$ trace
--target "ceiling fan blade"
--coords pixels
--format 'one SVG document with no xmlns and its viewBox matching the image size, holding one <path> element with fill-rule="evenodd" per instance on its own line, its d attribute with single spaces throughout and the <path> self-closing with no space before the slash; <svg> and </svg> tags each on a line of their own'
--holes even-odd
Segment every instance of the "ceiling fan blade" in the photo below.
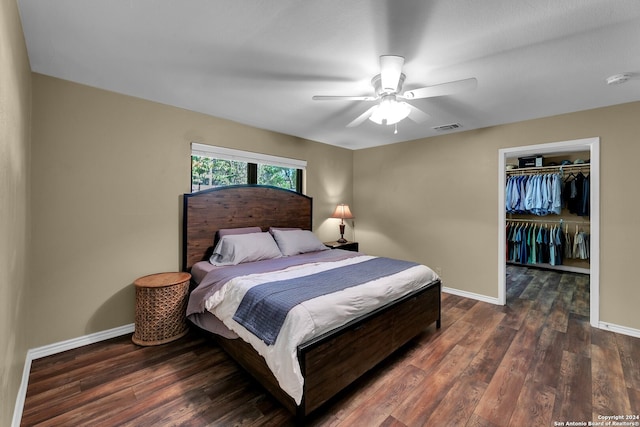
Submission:
<svg viewBox="0 0 640 427">
<path fill-rule="evenodd" d="M 389 91 L 394 92 L 397 90 L 404 62 L 404 57 L 400 56 L 384 55 L 380 57 L 380 70 L 381 86 L 383 91 Z"/>
<path fill-rule="evenodd" d="M 408 118 L 417 123 L 422 123 L 426 121 L 431 118 L 431 116 L 423 111 L 412 105 L 407 103 L 408 106 L 409 104 L 410 112 Z"/>
<path fill-rule="evenodd" d="M 355 101 L 372 101 L 377 99 L 376 97 L 372 96 L 314 96 L 313 95 L 312 100 L 332 100 Z"/>
<path fill-rule="evenodd" d="M 346 127 L 355 127 L 361 124 L 370 117 L 377 105 L 374 105 L 347 125 Z"/>
<path fill-rule="evenodd" d="M 425 87 L 404 92 L 401 97 L 405 99 L 417 99 L 449 95 L 463 91 L 475 89 L 477 85 L 477 79 L 473 78 L 461 80 Z"/>
</svg>

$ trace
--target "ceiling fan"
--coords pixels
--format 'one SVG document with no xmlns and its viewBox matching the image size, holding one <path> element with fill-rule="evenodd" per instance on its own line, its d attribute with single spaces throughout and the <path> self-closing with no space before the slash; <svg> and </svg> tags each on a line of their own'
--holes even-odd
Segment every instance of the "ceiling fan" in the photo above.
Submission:
<svg viewBox="0 0 640 427">
<path fill-rule="evenodd" d="M 380 57 L 380 73 L 372 78 L 371 83 L 375 91 L 375 95 L 369 96 L 312 96 L 313 100 L 373 101 L 380 101 L 348 124 L 347 127 L 356 127 L 368 119 L 378 124 L 391 125 L 396 124 L 407 117 L 417 123 L 422 123 L 430 117 L 428 114 L 405 101 L 454 94 L 462 91 L 474 89 L 477 85 L 477 81 L 474 77 L 411 90 L 403 92 L 402 88 L 406 77 L 402 72 L 404 56 L 384 55 Z"/>
</svg>

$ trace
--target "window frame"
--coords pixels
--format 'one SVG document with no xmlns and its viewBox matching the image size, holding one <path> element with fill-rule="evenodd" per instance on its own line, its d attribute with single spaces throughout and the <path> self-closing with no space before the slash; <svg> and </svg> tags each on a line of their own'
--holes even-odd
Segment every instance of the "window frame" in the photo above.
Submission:
<svg viewBox="0 0 640 427">
<path fill-rule="evenodd" d="M 191 157 L 196 156 L 206 157 L 247 163 L 247 183 L 242 184 L 256 185 L 258 180 L 258 164 L 273 166 L 291 169 L 296 169 L 295 185 L 297 189 L 289 191 L 294 191 L 303 194 L 304 173 L 307 165 L 307 161 L 263 154 L 227 148 L 208 145 L 192 142 L 191 145 Z M 193 170 L 191 173 L 191 190 L 193 193 Z"/>
</svg>

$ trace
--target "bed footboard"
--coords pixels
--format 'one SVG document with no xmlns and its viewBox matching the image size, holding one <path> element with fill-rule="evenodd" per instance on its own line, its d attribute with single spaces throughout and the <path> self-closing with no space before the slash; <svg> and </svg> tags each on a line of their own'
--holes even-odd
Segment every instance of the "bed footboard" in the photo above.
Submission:
<svg viewBox="0 0 640 427">
<path fill-rule="evenodd" d="M 297 417 L 306 416 L 409 341 L 434 322 L 440 327 L 440 304 L 441 282 L 437 281 L 429 286 L 408 295 L 402 299 L 384 307 L 338 329 L 299 346 L 298 356 L 305 381 L 303 402 L 298 409 Z"/>
<path fill-rule="evenodd" d="M 439 329 L 441 317 L 441 282 L 437 280 L 426 287 L 418 290 L 375 311 L 299 346 L 298 357 L 305 380 L 303 398 L 300 405 L 296 405 L 293 399 L 282 390 L 263 359 L 251 346 L 240 339 L 230 340 L 217 337 L 220 346 L 259 382 L 279 401 L 300 420 L 321 406 L 346 387 L 435 322 Z"/>
</svg>

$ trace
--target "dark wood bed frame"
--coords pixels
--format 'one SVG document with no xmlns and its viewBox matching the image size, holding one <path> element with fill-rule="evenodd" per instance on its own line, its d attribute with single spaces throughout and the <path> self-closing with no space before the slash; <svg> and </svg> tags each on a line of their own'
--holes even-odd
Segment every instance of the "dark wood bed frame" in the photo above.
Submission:
<svg viewBox="0 0 640 427">
<path fill-rule="evenodd" d="M 298 357 L 304 379 L 304 392 L 301 404 L 297 406 L 293 399 L 281 389 L 262 357 L 248 344 L 240 339 L 216 338 L 225 351 L 250 373 L 275 397 L 300 420 L 304 418 L 433 323 L 439 328 L 441 319 L 441 284 L 438 280 L 425 287 L 310 341 L 298 346 Z M 188 272 L 195 262 L 208 259 L 213 247 L 215 234 L 218 229 L 258 226 L 265 231 L 270 227 L 295 227 L 312 230 L 312 199 L 302 194 L 267 186 L 242 185 L 218 188 L 184 195 L 183 226 L 183 269 Z"/>
</svg>

